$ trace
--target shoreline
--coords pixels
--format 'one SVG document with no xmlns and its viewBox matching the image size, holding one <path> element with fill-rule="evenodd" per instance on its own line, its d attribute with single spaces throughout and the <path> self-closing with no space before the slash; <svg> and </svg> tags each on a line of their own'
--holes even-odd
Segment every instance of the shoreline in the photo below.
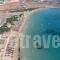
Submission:
<svg viewBox="0 0 60 60">
<path fill-rule="evenodd" d="M 20 39 L 20 33 L 23 31 L 25 23 L 27 22 L 27 17 L 28 19 L 29 15 L 31 15 L 31 12 L 24 12 L 24 18 L 23 16 L 24 20 L 22 23 L 18 34 L 19 34 L 19 41 Z M 22 57 L 21 56 L 23 55 L 19 55 L 22 53 L 21 48 L 20 48 L 20 52 L 18 52 L 20 60 Z M 20 41 L 17 42 L 22 43 Z M 20 45 L 18 46 L 20 47 Z"/>
<path fill-rule="evenodd" d="M 31 12 L 26 12 L 22 13 L 24 14 L 23 20 L 24 20 L 21 25 L 20 29 L 19 30 L 20 33 L 19 34 L 21 33 L 23 29 L 28 17 L 29 17 L 30 14 L 31 16 Z"/>
</svg>

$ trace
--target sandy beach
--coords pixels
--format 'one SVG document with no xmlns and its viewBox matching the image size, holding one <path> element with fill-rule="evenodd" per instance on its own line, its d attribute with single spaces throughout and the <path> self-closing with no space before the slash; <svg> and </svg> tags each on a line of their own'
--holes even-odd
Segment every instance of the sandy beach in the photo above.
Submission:
<svg viewBox="0 0 60 60">
<path fill-rule="evenodd" d="M 18 55 L 20 55 L 20 53 L 17 50 L 20 47 L 20 43 L 19 43 L 20 42 L 19 40 L 20 40 L 20 34 L 22 31 L 29 15 L 31 14 L 30 12 L 23 12 L 22 15 L 20 18 L 21 21 L 22 21 L 19 31 L 18 31 L 18 37 L 19 39 L 17 39 L 17 45 L 18 47 L 16 49 L 15 53 L 14 53 L 14 58 L 12 60 L 18 60 L 18 58 L 20 58 L 20 56 L 18 57 Z M 19 43 L 19 46 L 18 43 Z M 23 21 L 22 20 L 23 20 Z M 16 56 L 17 56 L 17 57 Z"/>
<path fill-rule="evenodd" d="M 31 16 L 31 12 L 27 11 L 29 12 L 24 12 L 23 15 L 24 13 L 24 17 L 21 19 L 25 20 L 23 21 L 19 31 L 19 39 L 20 37 L 20 33 L 23 31 L 24 27 L 25 23 L 26 25 L 27 19 L 29 16 L 30 14 Z M 21 43 L 20 40 L 19 42 Z M 20 56 L 19 58 L 21 58 Z"/>
<path fill-rule="evenodd" d="M 20 33 L 18 34 L 20 34 L 23 29 L 28 17 L 31 13 L 32 12 L 27 11 L 29 12 L 25 12 L 23 13 L 24 15 L 22 18 L 22 20 L 24 20 L 21 25 L 20 29 L 19 30 Z"/>
</svg>

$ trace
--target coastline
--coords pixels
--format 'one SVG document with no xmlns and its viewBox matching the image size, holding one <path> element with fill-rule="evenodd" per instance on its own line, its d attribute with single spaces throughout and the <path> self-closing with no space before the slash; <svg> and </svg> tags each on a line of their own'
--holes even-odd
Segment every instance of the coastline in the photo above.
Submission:
<svg viewBox="0 0 60 60">
<path fill-rule="evenodd" d="M 23 20 L 24 20 L 21 25 L 20 29 L 19 30 L 20 33 L 19 34 L 21 33 L 23 29 L 28 17 L 29 17 L 30 14 L 31 16 L 31 12 L 26 12 L 22 13 L 24 14 Z"/>
<path fill-rule="evenodd" d="M 12 60 L 16 60 L 21 57 L 17 55 L 21 53 L 18 52 L 18 49 L 20 44 L 19 41 L 20 43 L 20 34 L 23 29 L 28 17 L 30 13 L 31 12 L 24 12 L 22 13 L 23 17 L 20 17 L 21 20 L 18 25 L 19 25 L 18 28 L 19 26 L 18 31 L 11 30 L 10 33 L 10 34 L 7 40 L 8 40 L 6 45 L 5 50 L 3 56 L 4 57 L 1 59 L 5 60 L 3 59 L 8 60 L 6 59 Z M 12 59 L 9 55 L 9 59 L 6 55 L 5 57 L 6 49 L 10 40 L 8 39 L 12 36 L 14 36 L 14 31 L 15 33 L 16 38 L 17 36 L 16 42 L 15 40 L 16 43 L 14 47 L 15 47 L 15 51 L 14 52 L 13 57 Z M 18 44 L 19 42 L 19 45 Z"/>
<path fill-rule="evenodd" d="M 24 16 L 23 19 L 24 21 L 22 23 L 18 34 L 19 34 L 19 39 L 20 39 L 20 34 L 23 31 L 25 23 L 27 22 L 28 19 L 27 18 L 31 15 L 31 12 L 28 11 L 28 12 L 24 12 L 23 14 L 24 14 Z M 21 50 L 21 48 L 20 48 L 20 52 L 17 53 L 19 54 L 19 58 L 22 59 L 22 55 L 20 55 L 21 53 L 23 54 Z M 21 43 L 20 41 L 17 42 Z M 20 45 L 20 44 L 19 45 Z M 20 46 L 19 46 L 20 47 Z"/>
</svg>

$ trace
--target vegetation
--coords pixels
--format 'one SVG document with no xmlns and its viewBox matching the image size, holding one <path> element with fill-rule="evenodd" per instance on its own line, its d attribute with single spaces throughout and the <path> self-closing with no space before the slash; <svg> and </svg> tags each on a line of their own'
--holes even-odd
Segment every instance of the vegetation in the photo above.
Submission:
<svg viewBox="0 0 60 60">
<path fill-rule="evenodd" d="M 4 32 L 9 30 L 9 28 L 5 27 L 7 28 L 1 27 L 0 28 L 0 34 L 2 34 Z"/>
<path fill-rule="evenodd" d="M 0 34 L 1 34 L 6 31 L 9 31 L 10 29 L 7 25 L 7 24 L 11 24 L 12 25 L 14 21 L 18 21 L 18 17 L 15 15 L 13 16 L 12 16 L 9 18 L 7 18 L 7 22 L 2 26 L 0 28 Z"/>
<path fill-rule="evenodd" d="M 13 15 L 15 16 L 11 16 L 10 18 L 7 18 L 7 23 L 9 23 L 13 24 L 14 21 L 18 21 L 18 19 L 17 15 Z"/>
</svg>

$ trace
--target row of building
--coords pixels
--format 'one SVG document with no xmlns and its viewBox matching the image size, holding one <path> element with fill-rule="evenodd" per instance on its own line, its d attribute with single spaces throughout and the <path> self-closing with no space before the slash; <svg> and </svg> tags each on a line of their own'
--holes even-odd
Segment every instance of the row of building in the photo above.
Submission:
<svg viewBox="0 0 60 60">
<path fill-rule="evenodd" d="M 44 1 L 48 2 L 46 1 L 55 2 L 60 2 L 60 0 L 0 0 L 0 4 L 13 2 L 23 2 L 21 3 L 26 2 L 38 2 Z"/>
</svg>

